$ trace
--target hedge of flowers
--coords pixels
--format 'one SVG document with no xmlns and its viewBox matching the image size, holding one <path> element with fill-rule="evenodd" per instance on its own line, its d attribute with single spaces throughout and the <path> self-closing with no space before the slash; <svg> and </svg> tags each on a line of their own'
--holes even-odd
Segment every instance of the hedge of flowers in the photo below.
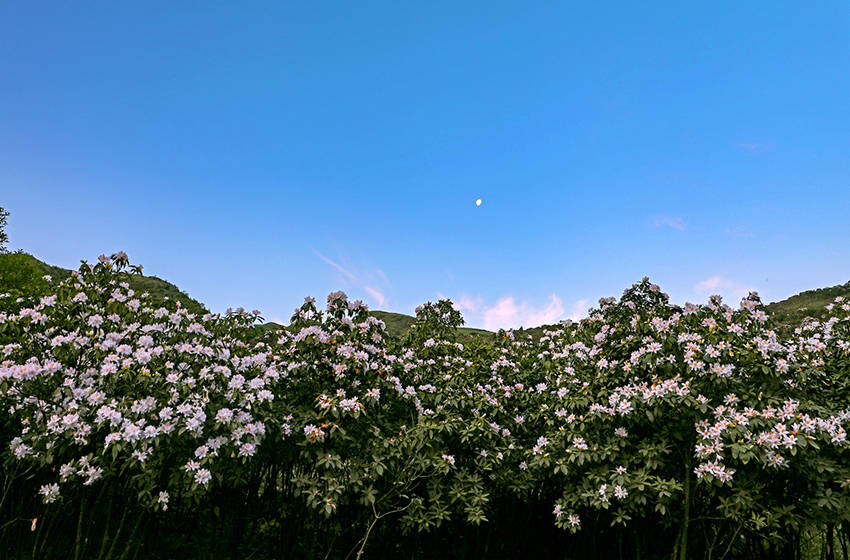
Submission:
<svg viewBox="0 0 850 560">
<path fill-rule="evenodd" d="M 198 316 L 175 304 L 157 307 L 123 280 L 136 271 L 122 252 L 87 265 L 37 300 L 0 298 L 0 431 L 5 478 L 0 505 L 0 535 L 21 544 L 18 556 L 124 557 L 144 549 L 154 527 L 188 518 L 199 508 L 212 508 L 219 523 L 240 525 L 227 553 L 236 558 L 253 545 L 246 531 L 260 540 L 290 539 L 306 526 L 342 539 L 310 549 L 322 555 L 342 549 L 358 557 L 394 534 L 452 534 L 468 526 L 504 523 L 507 504 L 545 503 L 549 524 L 561 529 L 573 555 L 596 550 L 598 535 L 616 539 L 620 556 L 689 558 L 804 553 L 801 543 L 812 527 L 828 527 L 831 552 L 837 528 L 841 540 L 850 510 L 850 460 L 846 431 L 850 422 L 850 302 L 837 299 L 825 320 L 806 322 L 791 337 L 779 338 L 755 293 L 732 309 L 715 296 L 705 304 L 677 306 L 645 278 L 618 298 L 603 299 L 581 323 L 566 322 L 536 340 L 520 332 L 499 332 L 495 344 L 458 344 L 455 330 L 463 319 L 447 300 L 417 308 L 417 322 L 403 340 L 392 340 L 364 305 L 338 292 L 330 295 L 323 311 L 308 297 L 287 328 L 272 333 L 258 327 L 260 313 L 241 310 Z M 646 529 L 656 530 L 661 538 L 648 542 Z"/>
</svg>

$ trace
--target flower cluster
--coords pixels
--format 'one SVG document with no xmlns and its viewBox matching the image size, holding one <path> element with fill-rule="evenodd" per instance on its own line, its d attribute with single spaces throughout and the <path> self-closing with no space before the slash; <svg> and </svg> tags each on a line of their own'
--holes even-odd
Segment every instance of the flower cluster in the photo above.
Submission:
<svg viewBox="0 0 850 560">
<path fill-rule="evenodd" d="M 463 320 L 447 300 L 419 308 L 416 322 L 404 340 L 390 340 L 383 323 L 340 291 L 330 295 L 323 311 L 308 297 L 285 329 L 272 332 L 257 327 L 258 313 L 195 314 L 175 302 L 155 306 L 147 295 L 136 293 L 125 280 L 126 255 L 119 254 L 82 267 L 52 293 L 32 300 L 4 301 L 0 319 L 0 402 L 8 432 L 4 444 L 10 459 L 40 466 L 46 475 L 38 494 L 47 504 L 62 499 L 65 488 L 106 483 L 131 468 L 135 489 L 151 507 L 164 509 L 187 496 L 209 490 L 248 463 L 295 456 L 306 465 L 293 480 L 309 505 L 331 516 L 344 499 L 399 508 L 410 527 L 435 527 L 453 510 L 481 523 L 492 490 L 526 496 L 542 485 L 559 490 L 552 512 L 559 527 L 578 532 L 583 518 L 609 512 L 615 522 L 667 511 L 696 483 L 710 500 L 730 496 L 736 481 L 770 477 L 829 453 L 846 460 L 850 358 L 850 303 L 837 299 L 823 320 L 804 323 L 790 340 L 775 333 L 757 295 L 751 294 L 734 310 L 714 296 L 705 305 L 673 305 L 659 287 L 645 280 L 627 289 L 620 299 L 606 298 L 581 323 L 565 322 L 535 339 L 521 332 L 500 332 L 494 344 L 456 342 L 456 328 Z"/>
</svg>

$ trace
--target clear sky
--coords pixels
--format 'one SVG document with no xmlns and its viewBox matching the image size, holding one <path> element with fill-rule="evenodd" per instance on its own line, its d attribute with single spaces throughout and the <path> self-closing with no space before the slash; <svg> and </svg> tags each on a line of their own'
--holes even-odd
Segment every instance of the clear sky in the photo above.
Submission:
<svg viewBox="0 0 850 560">
<path fill-rule="evenodd" d="M 679 302 L 703 300 L 719 292 L 734 302 L 749 289 L 757 289 L 767 301 L 850 280 L 850 4 L 846 0 L 713 2 L 391 2 L 387 1 L 153 2 L 0 1 L 0 205 L 10 210 L 10 246 L 66 268 L 104 252 L 124 250 L 148 272 L 173 282 L 216 311 L 237 305 L 260 309 L 267 319 L 287 319 L 303 297 L 341 289 L 379 309 L 411 313 L 416 305 L 443 295 L 460 303 L 469 324 L 491 328 L 535 324 L 570 317 L 648 275 Z"/>
</svg>

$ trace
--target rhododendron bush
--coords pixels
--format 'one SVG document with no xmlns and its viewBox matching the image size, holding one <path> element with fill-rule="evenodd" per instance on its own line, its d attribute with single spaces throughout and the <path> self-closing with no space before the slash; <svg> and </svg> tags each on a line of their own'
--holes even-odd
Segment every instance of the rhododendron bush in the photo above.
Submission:
<svg viewBox="0 0 850 560">
<path fill-rule="evenodd" d="M 419 307 L 415 325 L 402 340 L 391 339 L 364 305 L 335 292 L 322 310 L 308 297 L 285 329 L 261 329 L 258 311 L 198 315 L 173 302 L 160 306 L 122 281 L 126 272 L 139 273 L 121 253 L 84 265 L 67 280 L 34 298 L 0 297 L 0 394 L 4 476 L 0 507 L 0 533 L 10 557 L 317 557 L 374 556 L 465 557 L 538 555 L 555 558 L 601 555 L 648 558 L 799 557 L 819 542 L 828 556 L 847 536 L 850 477 L 847 430 L 850 425 L 850 304 L 838 298 L 823 321 L 803 323 L 792 337 L 779 338 L 755 293 L 733 310 L 716 297 L 701 305 L 676 306 L 648 279 L 629 288 L 619 299 L 605 299 L 580 323 L 565 322 L 536 340 L 521 332 L 500 332 L 494 344 L 456 342 L 456 329 L 464 320 L 447 300 Z"/>
</svg>

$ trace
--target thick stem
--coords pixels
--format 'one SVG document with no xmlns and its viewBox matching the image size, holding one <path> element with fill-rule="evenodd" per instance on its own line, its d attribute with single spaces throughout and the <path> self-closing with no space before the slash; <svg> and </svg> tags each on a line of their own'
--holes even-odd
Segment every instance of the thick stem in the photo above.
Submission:
<svg viewBox="0 0 850 560">
<path fill-rule="evenodd" d="M 139 545 L 134 546 L 135 544 L 135 537 L 138 530 L 143 520 L 144 516 L 144 511 L 139 516 L 129 537 L 121 556 L 120 555 L 120 560 L 125 560 L 132 549 L 133 550 L 138 553 Z"/>
<path fill-rule="evenodd" d="M 110 485 L 110 495 L 106 513 L 106 521 L 104 533 L 102 539 L 101 546 L 97 556 L 98 559 L 103 558 L 109 539 L 109 532 L 111 527 L 113 503 L 115 493 L 114 490 L 114 486 Z"/>
<path fill-rule="evenodd" d="M 357 553 L 356 558 L 357 560 L 361 560 L 360 559 L 365 549 L 368 539 L 370 535 L 371 531 L 379 519 L 379 517 L 375 516 L 368 527 L 366 532 L 363 538 L 362 543 Z"/>
<path fill-rule="evenodd" d="M 81 502 L 78 517 L 77 529 L 75 543 L 75 547 L 74 560 L 80 560 L 82 550 L 82 541 L 83 523 L 86 501 L 86 494 L 84 491 L 81 496 Z"/>
<path fill-rule="evenodd" d="M 719 527 L 713 527 L 714 531 L 714 536 L 709 543 L 707 541 L 706 560 L 712 560 L 713 555 L 715 547 L 721 533 L 722 525 Z"/>
<path fill-rule="evenodd" d="M 684 491 L 683 516 L 681 532 L 681 539 L 679 549 L 679 560 L 687 560 L 688 531 L 690 522 L 691 492 L 691 479 L 690 462 L 686 462 L 685 470 Z"/>
<path fill-rule="evenodd" d="M 33 548 L 33 553 L 32 558 L 37 558 L 41 557 L 41 552 L 44 545 L 57 516 L 56 508 L 47 507 L 44 516 L 45 523 L 39 526 Z"/>
<path fill-rule="evenodd" d="M 634 530 L 635 548 L 635 560 L 641 560 L 641 544 L 640 535 L 636 527 Z"/>
<path fill-rule="evenodd" d="M 622 533 L 622 529 L 618 527 L 617 534 L 618 557 L 619 560 L 623 560 Z"/>
<path fill-rule="evenodd" d="M 834 539 L 834 523 L 827 523 L 826 530 L 826 538 L 825 542 L 826 546 L 825 551 L 825 560 L 835 560 Z"/>
<path fill-rule="evenodd" d="M 107 553 L 106 552 L 105 560 L 109 560 L 113 556 L 120 536 L 124 526 L 128 511 L 129 511 L 129 505 L 125 503 L 123 510 L 122 517 L 120 521 L 116 532 L 113 538 L 112 543 Z"/>
<path fill-rule="evenodd" d="M 724 560 L 729 553 L 741 529 L 741 525 L 739 525 L 733 534 L 723 554 L 719 560 Z"/>
</svg>

